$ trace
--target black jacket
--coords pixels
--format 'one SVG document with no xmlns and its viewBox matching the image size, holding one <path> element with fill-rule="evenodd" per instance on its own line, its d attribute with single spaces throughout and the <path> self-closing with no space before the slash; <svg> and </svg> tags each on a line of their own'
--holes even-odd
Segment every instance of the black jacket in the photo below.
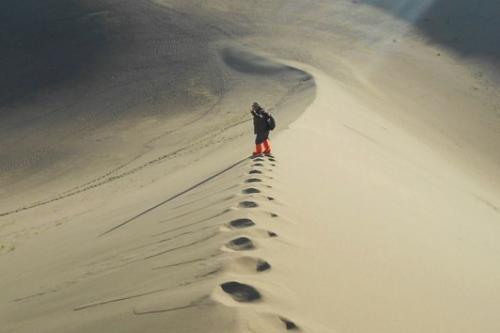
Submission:
<svg viewBox="0 0 500 333">
<path fill-rule="evenodd" d="M 256 111 L 251 110 L 252 116 L 253 114 L 254 132 L 255 134 L 268 132 L 269 130 L 267 122 L 267 119 L 269 116 L 267 112 L 263 109 L 261 108 Z"/>
</svg>

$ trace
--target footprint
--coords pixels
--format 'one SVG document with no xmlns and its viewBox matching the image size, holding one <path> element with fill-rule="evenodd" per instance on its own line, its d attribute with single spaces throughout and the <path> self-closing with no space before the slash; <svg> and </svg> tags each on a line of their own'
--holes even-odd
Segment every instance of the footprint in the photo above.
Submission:
<svg viewBox="0 0 500 333">
<path fill-rule="evenodd" d="M 284 323 L 287 330 L 297 330 L 298 328 L 298 326 L 293 322 L 283 317 L 280 317 L 280 320 Z"/>
<path fill-rule="evenodd" d="M 248 179 L 244 182 L 249 183 L 262 182 L 262 180 L 257 178 L 250 178 Z"/>
<path fill-rule="evenodd" d="M 271 265 L 266 261 L 260 258 L 251 257 L 247 256 L 242 256 L 244 257 L 239 257 L 234 259 L 231 263 L 230 270 L 235 273 L 252 274 L 258 272 L 263 272 L 271 269 Z"/>
<path fill-rule="evenodd" d="M 226 282 L 220 285 L 224 292 L 230 295 L 235 301 L 242 302 L 250 302 L 258 300 L 261 298 L 261 294 L 253 287 L 249 285 L 240 283 L 235 281 L 229 281 L 231 282 Z"/>
<path fill-rule="evenodd" d="M 251 227 L 255 225 L 255 224 L 251 219 L 245 218 L 239 218 L 241 219 L 236 219 L 229 222 L 231 228 L 235 228 L 238 229 Z"/>
<path fill-rule="evenodd" d="M 260 163 L 255 163 L 251 166 L 255 167 L 258 166 L 264 166 L 264 164 Z"/>
<path fill-rule="evenodd" d="M 259 259 L 257 262 L 256 267 L 257 272 L 261 272 L 266 271 L 271 269 L 271 266 L 267 261 Z"/>
<path fill-rule="evenodd" d="M 276 161 L 274 158 L 270 157 L 269 156 L 268 160 L 274 162 Z"/>
<path fill-rule="evenodd" d="M 266 198 L 270 201 L 274 201 L 275 200 L 274 197 L 269 196 Z"/>
<path fill-rule="evenodd" d="M 255 188 L 245 188 L 247 189 L 243 189 L 242 192 L 244 194 L 251 194 L 260 193 L 261 191 Z"/>
<path fill-rule="evenodd" d="M 238 251 L 250 250 L 255 248 L 255 247 L 252 241 L 247 237 L 240 237 L 230 241 L 226 246 L 231 249 Z"/>
<path fill-rule="evenodd" d="M 277 233 L 276 233 L 272 231 L 268 231 L 269 238 L 270 237 L 277 237 L 278 236 Z"/>
<path fill-rule="evenodd" d="M 239 203 L 239 207 L 242 208 L 253 208 L 258 207 L 258 204 L 256 202 L 250 201 L 243 201 Z"/>
<path fill-rule="evenodd" d="M 265 159 L 261 157 L 257 157 L 253 159 L 253 161 L 258 162 L 264 162 L 265 160 Z"/>
<path fill-rule="evenodd" d="M 278 214 L 274 213 L 270 213 L 270 216 L 274 218 L 277 218 L 278 216 Z"/>
<path fill-rule="evenodd" d="M 258 170 L 253 170 L 249 171 L 249 174 L 262 174 L 262 171 Z"/>
</svg>

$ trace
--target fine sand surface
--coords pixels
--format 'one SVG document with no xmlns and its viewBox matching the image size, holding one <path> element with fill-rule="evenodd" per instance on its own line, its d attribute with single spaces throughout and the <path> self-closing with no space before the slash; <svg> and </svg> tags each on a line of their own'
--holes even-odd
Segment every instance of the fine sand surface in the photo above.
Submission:
<svg viewBox="0 0 500 333">
<path fill-rule="evenodd" d="M 5 37 L 0 58 L 0 224 L 0 332 L 342 332 L 500 332 L 500 136 L 499 40 L 498 5 L 482 1 L 422 1 L 419 6 L 410 1 L 229 1 L 225 0 L 23 1 L 7 0 L 0 5 L 0 36 Z M 257 99 L 275 115 L 279 127 L 272 133 L 273 155 L 249 159 L 253 141 L 249 105 Z"/>
</svg>

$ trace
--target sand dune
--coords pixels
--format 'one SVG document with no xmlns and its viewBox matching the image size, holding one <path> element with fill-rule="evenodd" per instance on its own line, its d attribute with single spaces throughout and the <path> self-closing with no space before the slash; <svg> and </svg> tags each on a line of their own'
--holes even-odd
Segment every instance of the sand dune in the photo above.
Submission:
<svg viewBox="0 0 500 333">
<path fill-rule="evenodd" d="M 412 24 L 427 38 L 437 44 L 442 44 L 463 56 L 477 58 L 485 58 L 491 61 L 496 72 L 492 77 L 494 78 L 498 75 L 500 56 L 500 23 L 499 18 L 495 13 L 500 11 L 500 3 L 485 0 L 472 3 L 462 0 L 427 0 L 419 2 L 386 0 L 379 1 L 375 0 L 363 0 L 359 2 L 379 7 L 397 17 L 405 20 Z"/>
<path fill-rule="evenodd" d="M 500 97 L 494 4 L 439 1 L 423 1 L 420 6 L 404 1 L 180 1 L 6 1 L 0 5 L 0 34 L 5 37 L 0 58 L 0 216 L 0 332 L 499 332 L 500 272 L 498 267 L 500 223 Z M 257 99 L 278 119 L 278 128 L 272 133 L 273 155 L 249 158 L 253 141 L 249 105 Z"/>
</svg>

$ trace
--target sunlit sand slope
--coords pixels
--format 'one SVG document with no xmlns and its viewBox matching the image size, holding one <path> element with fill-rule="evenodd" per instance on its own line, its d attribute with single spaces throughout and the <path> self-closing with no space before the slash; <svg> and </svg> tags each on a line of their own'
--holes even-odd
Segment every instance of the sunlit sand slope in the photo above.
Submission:
<svg viewBox="0 0 500 333">
<path fill-rule="evenodd" d="M 422 1 L 420 5 L 404 1 L 186 1 L 182 0 L 132 1 L 7 1 L 0 5 L 1 62 L 0 95 L 0 331 L 15 332 L 373 332 L 498 332 L 500 233 L 500 91 L 498 85 L 498 28 L 494 2 Z M 254 138 L 249 107 L 256 100 L 273 113 L 279 126 L 272 133 L 273 156 L 250 158 Z"/>
</svg>

